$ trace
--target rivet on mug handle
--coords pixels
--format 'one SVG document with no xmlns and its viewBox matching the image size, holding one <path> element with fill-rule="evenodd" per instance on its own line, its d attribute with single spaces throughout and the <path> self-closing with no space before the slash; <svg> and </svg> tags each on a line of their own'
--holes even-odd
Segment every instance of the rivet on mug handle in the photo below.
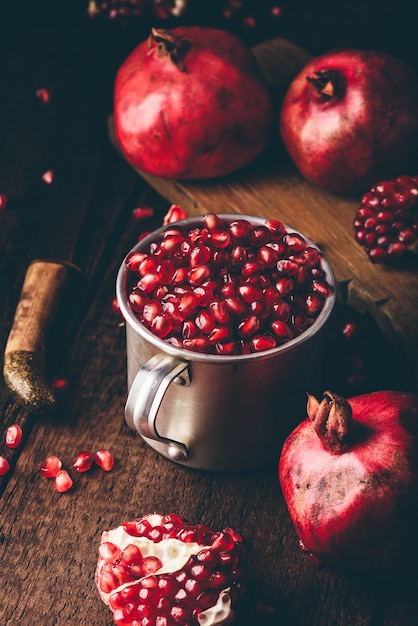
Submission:
<svg viewBox="0 0 418 626">
<path fill-rule="evenodd" d="M 125 406 L 125 419 L 130 427 L 137 430 L 141 436 L 147 437 L 166 445 L 169 458 L 175 461 L 185 461 L 189 455 L 186 444 L 160 436 L 156 427 L 157 414 L 166 390 L 172 381 L 181 380 L 181 386 L 190 384 L 188 362 L 168 356 L 163 358 L 155 355 L 139 370 L 132 384 Z"/>
</svg>

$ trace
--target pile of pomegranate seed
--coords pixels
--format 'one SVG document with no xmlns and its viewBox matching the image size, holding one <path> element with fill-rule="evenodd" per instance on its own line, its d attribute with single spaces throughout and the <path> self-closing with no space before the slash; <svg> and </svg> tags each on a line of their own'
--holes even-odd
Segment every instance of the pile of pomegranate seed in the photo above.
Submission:
<svg viewBox="0 0 418 626">
<path fill-rule="evenodd" d="M 358 243 L 364 247 L 372 263 L 398 263 L 404 261 L 408 254 L 417 250 L 418 230 L 418 176 L 410 176 L 404 175 L 393 180 L 383 181 L 373 186 L 362 198 L 354 220 L 355 237 Z"/>
<path fill-rule="evenodd" d="M 192 525 L 173 514 L 165 515 L 151 514 L 132 522 L 128 522 L 103 534 L 96 571 L 96 583 L 100 596 L 113 612 L 114 623 L 120 626 L 130 624 L 175 626 L 181 624 L 191 626 L 205 623 L 219 626 L 231 620 L 243 590 L 245 551 L 241 537 L 235 530 L 228 528 L 221 532 L 216 532 L 201 524 Z"/>
<path fill-rule="evenodd" d="M 159 240 L 153 242 L 143 251 L 133 251 L 127 256 L 126 265 L 129 270 L 128 299 L 131 308 L 137 317 L 153 334 L 177 347 L 206 354 L 227 355 L 247 354 L 272 349 L 298 336 L 314 323 L 332 290 L 324 271 L 321 254 L 298 233 L 288 232 L 281 222 L 269 219 L 262 223 L 253 223 L 246 219 L 227 219 L 215 214 L 206 214 L 196 227 L 175 224 L 165 229 Z"/>
</svg>

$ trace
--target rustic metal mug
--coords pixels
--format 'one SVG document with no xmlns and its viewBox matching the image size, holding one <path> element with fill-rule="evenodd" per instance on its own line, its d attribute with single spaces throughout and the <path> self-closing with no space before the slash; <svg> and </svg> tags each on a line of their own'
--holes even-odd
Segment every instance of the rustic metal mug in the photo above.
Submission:
<svg viewBox="0 0 418 626">
<path fill-rule="evenodd" d="M 175 347 L 154 335 L 139 321 L 128 302 L 128 270 L 124 260 L 118 273 L 116 289 L 118 302 L 126 323 L 128 395 L 124 416 L 129 426 L 137 431 L 148 444 L 165 457 L 185 466 L 214 471 L 232 471 L 252 468 L 277 461 L 283 440 L 306 415 L 306 392 L 321 393 L 321 367 L 325 326 L 335 302 L 335 280 L 332 269 L 327 260 L 322 257 L 322 265 L 328 282 L 333 288 L 333 294 L 326 299 L 323 309 L 313 324 L 299 336 L 276 348 L 263 352 L 231 356 L 209 355 Z M 144 238 L 132 251 L 144 251 L 151 242 L 156 241 L 167 227 L 162 227 Z M 264 224 L 264 219 L 245 215 L 220 215 L 226 219 L 246 219 L 256 224 Z M 177 223 L 191 228 L 203 224 L 201 218 L 187 218 Z M 308 244 L 316 247 L 304 234 Z"/>
</svg>

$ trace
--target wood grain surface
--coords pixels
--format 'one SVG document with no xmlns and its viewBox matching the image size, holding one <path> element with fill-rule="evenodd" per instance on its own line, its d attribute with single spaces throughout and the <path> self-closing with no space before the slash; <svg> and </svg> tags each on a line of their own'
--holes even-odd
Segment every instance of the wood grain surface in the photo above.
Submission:
<svg viewBox="0 0 418 626">
<path fill-rule="evenodd" d="M 10 461 L 11 471 L 0 479 L 0 622 L 2 626 L 112 626 L 112 617 L 95 590 L 94 575 L 101 532 L 150 511 L 174 512 L 194 522 L 202 522 L 220 529 L 230 525 L 241 531 L 248 549 L 249 572 L 248 599 L 235 626 L 418 626 L 417 571 L 409 572 L 394 581 L 346 574 L 315 566 L 301 551 L 278 485 L 276 463 L 255 471 L 228 474 L 185 469 L 161 457 L 125 424 L 126 376 L 125 326 L 113 305 L 116 275 L 122 259 L 143 231 L 159 227 L 171 201 L 181 201 L 189 213 L 201 213 L 222 195 L 220 209 L 240 213 L 242 208 L 263 216 L 266 207 L 315 238 L 332 258 L 342 286 L 342 296 L 375 309 L 394 326 L 387 310 L 403 276 L 371 267 L 366 289 L 373 288 L 371 303 L 362 294 L 364 282 L 352 275 L 364 261 L 356 248 L 348 261 L 342 251 L 349 241 L 349 216 L 355 202 L 336 200 L 302 182 L 288 162 L 279 179 L 279 192 L 263 183 L 276 180 L 276 173 L 261 160 L 246 171 L 244 184 L 233 179 L 203 185 L 167 183 L 160 195 L 122 160 L 108 140 L 107 120 L 111 109 L 111 87 L 114 67 L 138 33 L 82 21 L 80 26 L 57 18 L 57 13 L 45 16 L 40 5 L 32 6 L 30 29 L 7 32 L 0 45 L 5 52 L 0 67 L 2 94 L 0 101 L 0 191 L 7 188 L 10 203 L 0 213 L 0 342 L 4 351 L 29 262 L 34 258 L 34 238 L 41 217 L 38 194 L 42 173 L 51 167 L 60 138 L 56 130 L 71 113 L 73 100 L 85 89 L 102 126 L 103 155 L 89 228 L 83 236 L 77 258 L 86 275 L 85 287 L 73 290 L 59 315 L 60 322 L 50 345 L 49 374 L 68 379 L 69 389 L 61 393 L 56 412 L 37 418 L 14 403 L 4 383 L 0 380 L 0 453 Z M 71 467 L 79 450 L 109 448 L 116 458 L 114 470 L 106 474 L 97 467 L 82 475 Z M 57 454 L 74 479 L 73 490 L 61 495 L 38 471 L 50 454 Z M 4 434 L 9 424 L 20 423 L 25 437 L 20 447 L 12 450 L 4 445 Z M 156 216 L 140 225 L 132 219 L 132 209 L 143 204 L 152 205 Z M 45 109 L 34 96 L 35 88 L 49 84 L 55 97 Z M 315 218 L 325 204 L 327 217 L 338 208 L 339 224 L 332 236 L 328 224 Z M 407 274 L 413 292 L 416 274 Z M 21 14 L 21 4 L 10 3 Z"/>
</svg>

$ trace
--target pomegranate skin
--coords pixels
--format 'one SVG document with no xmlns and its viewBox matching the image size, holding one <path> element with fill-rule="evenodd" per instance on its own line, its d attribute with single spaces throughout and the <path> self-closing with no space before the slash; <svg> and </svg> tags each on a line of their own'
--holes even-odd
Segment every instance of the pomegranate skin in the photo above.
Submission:
<svg viewBox="0 0 418 626">
<path fill-rule="evenodd" d="M 291 83 L 283 101 L 279 118 L 279 128 L 283 143 L 296 166 L 307 180 L 322 188 L 337 194 L 351 194 L 362 193 L 379 180 L 413 172 L 418 156 L 418 76 L 410 67 L 389 54 L 366 50 L 342 49 L 328 52 L 311 60 Z"/>
<path fill-rule="evenodd" d="M 348 402 L 352 412 L 352 422 L 345 443 L 331 450 L 319 437 L 311 417 L 303 421 L 289 436 L 284 444 L 279 462 L 279 480 L 290 517 L 299 537 L 301 548 L 307 551 L 316 563 L 346 569 L 374 570 L 382 573 L 399 572 L 409 559 L 416 559 L 415 537 L 417 518 L 417 489 L 418 483 L 417 460 L 418 397 L 412 394 L 390 391 L 379 391 L 350 398 Z M 341 430 L 341 420 L 333 425 Z M 329 428 L 325 420 L 322 427 Z"/>
<path fill-rule="evenodd" d="M 247 164 L 262 152 L 270 136 L 272 124 L 272 106 L 270 96 L 258 65 L 250 49 L 236 36 L 218 29 L 196 26 L 185 26 L 166 31 L 152 31 L 175 39 L 181 51 L 175 56 L 162 52 L 162 44 L 156 42 L 155 37 L 141 43 L 122 64 L 117 73 L 114 90 L 114 121 L 117 140 L 125 157 L 133 166 L 152 174 L 171 179 L 203 179 L 224 176 Z"/>
</svg>

